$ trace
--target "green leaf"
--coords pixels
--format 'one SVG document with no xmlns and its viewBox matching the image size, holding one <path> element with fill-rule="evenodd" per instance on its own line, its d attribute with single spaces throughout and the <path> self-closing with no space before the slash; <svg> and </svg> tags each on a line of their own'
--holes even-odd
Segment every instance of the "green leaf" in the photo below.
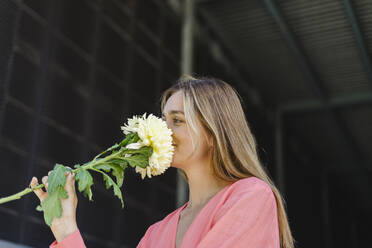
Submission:
<svg viewBox="0 0 372 248">
<path fill-rule="evenodd" d="M 108 172 L 112 169 L 112 174 L 115 176 L 118 187 L 121 187 L 123 183 L 124 177 L 124 171 L 127 166 L 125 164 L 125 168 L 124 168 L 118 164 L 111 160 L 106 163 L 107 164 L 102 164 L 95 166 L 95 169 L 99 169 Z"/>
<path fill-rule="evenodd" d="M 127 161 L 130 166 L 133 167 L 138 166 L 142 168 L 146 168 L 148 165 L 148 161 L 151 156 L 153 152 L 153 148 L 150 146 L 145 146 L 138 149 L 124 149 L 124 153 L 127 154 L 131 154 L 131 156 L 127 157 L 123 157 L 123 159 Z"/>
<path fill-rule="evenodd" d="M 66 177 L 65 173 L 68 171 L 67 167 L 66 167 L 61 164 L 56 164 L 50 175 L 48 177 L 48 193 L 52 193 L 60 186 L 64 187 L 64 186 L 66 182 Z"/>
<path fill-rule="evenodd" d="M 127 154 L 141 154 L 148 157 L 152 157 L 151 156 L 153 152 L 153 148 L 150 146 L 144 146 L 138 149 L 124 149 L 124 153 Z"/>
<path fill-rule="evenodd" d="M 88 162 L 81 165 L 79 164 L 74 165 L 74 168 L 77 169 L 86 165 L 92 162 Z M 99 160 L 99 159 L 98 158 L 98 160 Z"/>
<path fill-rule="evenodd" d="M 41 207 L 44 212 L 44 219 L 47 225 L 50 227 L 54 217 L 59 218 L 61 217 L 62 213 L 61 197 L 62 198 L 68 198 L 68 195 L 66 191 L 63 186 L 58 186 L 53 192 L 48 194 L 48 197 L 44 199 L 41 203 Z"/>
<path fill-rule="evenodd" d="M 150 158 L 153 152 L 153 148 L 150 146 L 143 146 L 145 147 L 140 147 L 142 148 L 138 149 L 140 153 L 149 158 Z"/>
<path fill-rule="evenodd" d="M 94 166 L 95 169 L 104 170 L 106 172 L 110 172 L 111 168 L 112 167 L 108 164 L 101 164 Z"/>
<path fill-rule="evenodd" d="M 113 186 L 114 194 L 115 195 L 120 199 L 122 206 L 122 208 L 124 208 L 124 204 L 122 195 L 121 191 L 119 187 L 107 174 L 100 170 L 92 168 L 92 170 L 96 171 L 102 174 L 103 176 L 103 178 L 106 183 L 106 189 L 108 189 L 112 186 Z"/>
<path fill-rule="evenodd" d="M 89 201 L 93 201 L 92 194 L 92 192 L 91 187 L 88 187 L 84 190 L 83 195 L 89 199 Z"/>
<path fill-rule="evenodd" d="M 66 170 L 70 173 L 72 174 L 73 172 L 71 171 L 73 171 L 70 167 L 66 167 L 65 165 Z"/>
<path fill-rule="evenodd" d="M 125 159 L 129 164 L 132 167 L 138 166 L 142 168 L 146 168 L 148 165 L 148 157 L 141 154 L 136 154 L 129 157 L 126 157 Z"/>
<path fill-rule="evenodd" d="M 113 168 L 112 174 L 115 176 L 117 185 L 119 186 L 117 187 L 121 187 L 123 185 L 124 177 L 124 170 L 120 165 L 116 164 L 110 164 Z"/>
<path fill-rule="evenodd" d="M 88 171 L 84 169 L 79 169 L 75 177 L 78 183 L 78 190 L 81 192 L 83 192 L 84 196 L 89 198 L 90 201 L 94 201 L 92 199 L 92 194 L 91 187 L 93 184 L 93 179 L 91 175 Z"/>
<path fill-rule="evenodd" d="M 127 145 L 128 144 L 136 142 L 139 140 L 138 134 L 136 133 L 130 133 L 126 135 L 125 139 L 120 142 L 119 145 L 121 147 L 123 147 Z"/>
<path fill-rule="evenodd" d="M 128 164 L 128 162 L 123 159 L 119 159 L 115 158 L 116 159 L 112 159 L 107 162 L 107 163 L 111 163 L 109 164 L 113 163 L 117 164 L 125 170 L 127 168 Z"/>
</svg>

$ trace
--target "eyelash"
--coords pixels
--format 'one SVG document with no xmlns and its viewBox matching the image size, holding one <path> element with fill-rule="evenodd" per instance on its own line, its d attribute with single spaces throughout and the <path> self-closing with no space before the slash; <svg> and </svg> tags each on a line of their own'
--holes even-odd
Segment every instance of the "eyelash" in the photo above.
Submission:
<svg viewBox="0 0 372 248">
<path fill-rule="evenodd" d="M 173 118 L 173 121 L 176 123 L 181 123 L 182 121 L 176 118 Z M 164 116 L 163 118 L 162 116 L 162 120 L 165 121 L 166 121 Z"/>
</svg>

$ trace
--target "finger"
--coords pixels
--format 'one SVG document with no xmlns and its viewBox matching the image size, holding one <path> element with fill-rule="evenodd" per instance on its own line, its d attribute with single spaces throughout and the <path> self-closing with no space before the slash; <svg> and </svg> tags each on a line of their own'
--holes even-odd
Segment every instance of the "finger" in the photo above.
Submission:
<svg viewBox="0 0 372 248">
<path fill-rule="evenodd" d="M 68 190 L 71 191 L 75 191 L 75 179 L 73 174 L 69 173 L 66 180 L 67 180 Z"/>
<path fill-rule="evenodd" d="M 46 190 L 48 190 L 48 183 L 47 182 L 48 176 L 44 176 L 42 179 L 42 181 L 45 186 Z"/>
<path fill-rule="evenodd" d="M 38 189 L 37 189 L 33 191 L 39 199 L 40 201 L 44 200 L 45 196 L 46 193 L 40 188 Z M 33 177 L 30 184 L 31 188 L 36 187 L 38 184 L 38 179 L 35 177 Z"/>
<path fill-rule="evenodd" d="M 71 169 L 71 171 L 66 171 L 65 174 L 67 179 L 68 177 L 68 176 L 72 175 L 74 179 L 74 173 L 72 172 L 72 168 L 67 166 L 65 166 Z"/>
<path fill-rule="evenodd" d="M 72 182 L 73 189 L 75 189 L 75 176 L 72 172 L 70 175 L 70 179 Z"/>
<path fill-rule="evenodd" d="M 38 185 L 37 184 L 38 181 L 36 177 L 33 177 L 30 182 L 29 186 L 32 188 Z"/>
</svg>

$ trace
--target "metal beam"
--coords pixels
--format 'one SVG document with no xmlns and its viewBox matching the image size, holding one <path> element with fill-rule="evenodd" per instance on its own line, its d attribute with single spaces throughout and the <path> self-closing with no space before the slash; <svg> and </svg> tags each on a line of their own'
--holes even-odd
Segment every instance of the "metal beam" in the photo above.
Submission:
<svg viewBox="0 0 372 248">
<path fill-rule="evenodd" d="M 181 57 L 181 70 L 182 74 L 190 74 L 193 69 L 193 52 L 194 30 L 195 17 L 194 8 L 195 5 L 194 0 L 185 0 L 183 7 L 184 8 L 183 19 L 181 52 L 182 52 Z M 181 206 L 186 202 L 188 197 L 187 194 L 187 183 L 184 179 L 180 173 L 177 173 L 177 195 L 176 204 L 177 208 Z"/>
<path fill-rule="evenodd" d="M 321 172 L 321 184 L 322 189 L 321 196 L 322 200 L 321 203 L 322 213 L 323 227 L 324 243 L 324 247 L 327 248 L 332 248 L 331 222 L 330 205 L 329 207 L 330 199 L 329 193 L 330 193 L 329 187 L 327 175 L 328 177 L 328 175 L 327 171 L 323 170 Z"/>
<path fill-rule="evenodd" d="M 239 58 L 242 56 L 236 51 L 240 51 L 235 46 L 230 40 L 227 35 L 224 35 L 224 32 L 213 16 L 208 13 L 203 7 L 201 7 L 197 9 L 201 16 L 206 22 L 215 33 L 218 37 L 221 42 L 232 54 L 234 58 L 234 59 Z"/>
<path fill-rule="evenodd" d="M 186 0 L 184 3 L 184 14 L 182 32 L 182 36 L 181 53 L 182 51 L 181 57 L 181 69 L 183 74 L 188 74 L 192 72 L 193 64 L 193 49 L 194 29 L 195 21 L 194 4 L 195 6 L 194 0 Z"/>
<path fill-rule="evenodd" d="M 279 9 L 274 0 L 264 0 L 265 5 L 275 21 L 283 35 L 288 44 L 290 49 L 294 55 L 297 63 L 300 65 L 302 71 L 305 73 L 309 80 L 312 87 L 319 98 L 319 100 L 322 104 L 324 109 L 329 113 L 330 119 L 333 123 L 333 126 L 337 129 L 339 133 L 346 141 L 350 146 L 349 150 L 351 151 L 354 162 L 356 166 L 363 167 L 362 156 L 355 143 L 350 132 L 344 124 L 341 118 L 338 113 L 327 105 L 328 97 L 323 85 L 324 85 L 318 77 L 312 68 L 298 41 L 295 38 L 288 25 L 284 19 Z"/>
<path fill-rule="evenodd" d="M 284 165 L 283 167 L 284 162 L 283 143 L 284 145 L 283 139 L 284 135 L 283 134 L 283 117 L 282 119 L 283 114 L 280 108 L 278 108 L 275 113 L 275 136 L 276 164 L 276 175 L 277 183 L 282 194 L 285 194 L 285 180 Z"/>
<path fill-rule="evenodd" d="M 267 110 L 262 100 L 262 98 L 258 90 L 256 85 L 252 82 L 251 78 L 246 71 L 239 63 L 234 63 L 236 64 L 229 68 L 230 73 L 234 76 L 234 79 L 248 97 L 249 101 L 258 108 L 259 108 L 261 113 L 263 113 Z M 237 62 L 242 55 L 237 52 L 239 50 L 228 37 L 228 35 L 224 35 L 224 32 L 221 27 L 213 16 L 208 13 L 209 12 L 201 7 L 197 9 L 199 14 L 201 18 L 205 20 L 206 26 L 213 31 L 213 34 L 217 36 L 219 42 L 224 49 L 224 52 L 228 51 L 228 56 L 232 61 L 226 61 L 226 64 L 234 64 L 231 62 Z M 274 127 L 275 123 L 268 120 Z M 265 116 L 270 114 L 265 112 Z M 203 35 L 205 32 L 203 29 Z M 243 69 L 241 71 L 239 67 Z"/>
<path fill-rule="evenodd" d="M 2 132 L 3 125 L 5 121 L 5 111 L 8 99 L 9 94 L 10 80 L 12 72 L 14 68 L 14 57 L 15 52 L 14 45 L 19 28 L 22 12 L 19 8 L 17 10 L 15 4 L 11 3 L 11 2 L 1 6 L 0 10 L 0 14 L 2 17 L 0 21 L 0 32 L 4 37 L 1 42 L 1 53 L 2 55 L 0 61 L 0 87 L 0 135 Z"/>
<path fill-rule="evenodd" d="M 52 28 L 50 31 L 57 40 L 67 47 L 73 51 L 84 60 L 89 64 L 91 64 L 93 59 L 91 55 L 83 50 L 78 46 L 71 40 L 56 28 Z M 138 46 L 133 42 L 131 38 L 128 40 L 124 37 L 131 37 L 120 28 L 116 25 L 114 26 L 110 26 L 110 23 L 114 23 L 110 18 L 106 16 L 104 20 L 109 27 L 118 34 L 123 41 L 127 41 L 136 48 L 139 55 L 151 65 L 151 58 L 145 54 L 147 52 L 142 52 Z M 38 23 L 44 27 L 48 26 L 47 25 L 47 20 L 31 8 L 19 0 L 12 0 L 18 5 L 22 12 L 27 14 L 31 17 Z M 102 73 L 106 76 L 114 83 L 125 91 L 127 90 L 123 85 L 123 81 L 117 76 L 110 72 L 105 66 L 101 64 L 96 61 L 96 68 Z M 151 102 L 147 102 L 144 97 L 144 102 L 149 105 L 154 104 Z M 141 96 L 132 91 L 131 94 L 136 94 L 138 98 Z M 93 4 L 88 1 L 87 3 Z"/>
<path fill-rule="evenodd" d="M 335 109 L 333 108 L 350 107 L 355 105 L 366 104 L 372 104 L 372 92 L 364 92 L 366 93 L 361 93 L 345 96 L 341 96 L 333 97 L 323 102 L 317 99 L 312 99 L 295 102 L 281 105 L 281 109 L 288 114 L 300 112 L 314 111 L 324 109 L 325 107 L 328 108 Z"/>
<path fill-rule="evenodd" d="M 356 17 L 355 12 L 351 3 L 350 0 L 343 0 L 343 1 L 347 15 L 356 39 L 362 58 L 363 63 L 365 68 L 368 75 L 368 79 L 372 87 L 372 65 L 371 60 L 369 56 L 369 53 L 365 44 L 360 28 L 359 24 Z"/>
<path fill-rule="evenodd" d="M 46 21 L 47 21 L 44 35 L 43 39 L 42 58 L 42 66 L 39 78 L 40 84 L 37 91 L 35 99 L 36 99 L 35 112 L 32 126 L 31 137 L 31 143 L 29 146 L 29 153 L 28 160 L 26 165 L 27 167 L 26 178 L 28 179 L 32 177 L 35 173 L 36 169 L 36 162 L 38 155 L 39 145 L 40 139 L 41 123 L 41 119 L 44 106 L 45 94 L 48 83 L 48 73 L 50 69 L 50 60 L 53 56 L 55 49 L 55 41 L 52 36 L 51 32 L 52 28 L 51 24 L 54 16 L 56 12 L 56 1 L 50 1 L 48 8 L 48 15 Z M 30 198 L 27 198 L 23 201 L 20 219 L 19 230 L 19 237 L 18 239 L 19 243 L 23 243 L 26 238 L 27 233 L 26 228 L 26 223 L 27 217 L 30 212 L 30 205 L 29 207 Z"/>
<path fill-rule="evenodd" d="M 316 76 L 316 74 L 313 70 L 299 43 L 295 38 L 289 28 L 278 8 L 274 0 L 263 0 L 270 13 L 274 19 L 274 20 L 279 27 L 291 51 L 294 55 L 297 62 L 301 68 L 301 70 L 305 73 L 311 84 L 310 85 L 323 103 L 327 96 L 320 81 Z"/>
<path fill-rule="evenodd" d="M 100 38 L 102 31 L 102 18 L 100 17 L 101 13 L 102 5 L 102 0 L 98 0 L 96 4 L 96 8 L 93 8 L 94 13 L 93 20 L 93 32 L 92 36 L 91 43 L 92 52 L 90 58 L 88 80 L 86 88 L 86 93 L 89 95 L 93 95 L 95 86 L 97 81 L 97 74 L 98 54 L 98 50 L 100 46 L 101 39 Z M 84 126 L 82 134 L 85 140 L 88 140 L 90 144 L 90 140 L 95 136 L 92 133 L 94 119 L 93 121 L 94 113 L 94 108 L 90 101 L 85 101 L 84 106 L 84 110 L 81 116 L 82 121 Z M 86 146 L 81 146 L 80 155 L 79 160 L 84 161 L 89 161 L 90 149 Z M 82 229 L 85 229 L 86 224 L 83 220 L 87 218 L 87 211 L 81 211 L 77 217 L 77 221 L 81 223 Z M 81 207 L 83 208 L 87 206 L 87 202 L 83 202 Z M 113 237 L 116 239 L 116 236 Z M 114 231 L 114 235 L 116 234 Z"/>
</svg>

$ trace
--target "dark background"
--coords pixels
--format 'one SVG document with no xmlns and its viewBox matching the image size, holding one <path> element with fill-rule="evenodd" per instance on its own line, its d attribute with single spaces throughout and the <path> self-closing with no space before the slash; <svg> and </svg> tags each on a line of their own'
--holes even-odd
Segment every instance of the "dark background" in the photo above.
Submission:
<svg viewBox="0 0 372 248">
<path fill-rule="evenodd" d="M 233 85 L 242 97 L 247 119 L 257 141 L 258 149 L 263 165 L 277 184 L 278 146 L 283 158 L 285 188 L 282 192 L 286 203 L 289 222 L 298 247 L 368 247 L 371 243 L 372 156 L 370 152 L 372 133 L 371 85 L 372 77 L 370 64 L 372 7 L 369 1 L 353 1 L 358 25 L 349 20 L 347 1 L 207 1 L 199 0 L 197 4 L 196 18 L 198 27 L 195 35 L 193 72 L 197 75 L 218 77 Z M 34 175 L 41 179 L 57 162 L 70 166 L 90 160 L 97 154 L 122 138 L 120 127 L 132 114 L 152 113 L 159 114 L 161 92 L 174 83 L 180 75 L 180 59 L 182 16 L 170 3 L 178 1 L 146 0 L 6 0 L 0 2 L 0 105 L 0 198 L 23 190 Z M 143 180 L 132 169 L 127 170 L 122 190 L 126 207 L 122 209 L 112 190 L 106 190 L 100 176 L 94 175 L 93 204 L 79 194 L 78 217 L 79 228 L 88 247 L 135 247 L 149 226 L 176 209 L 176 185 L 177 171 L 171 167 L 164 175 Z M 35 247 L 47 247 L 54 238 L 41 213 L 34 210 L 39 202 L 32 193 L 19 200 L 0 205 L 0 239 Z M 315 87 L 317 81 L 325 87 Z M 278 133 L 282 138 L 278 144 Z"/>
</svg>

